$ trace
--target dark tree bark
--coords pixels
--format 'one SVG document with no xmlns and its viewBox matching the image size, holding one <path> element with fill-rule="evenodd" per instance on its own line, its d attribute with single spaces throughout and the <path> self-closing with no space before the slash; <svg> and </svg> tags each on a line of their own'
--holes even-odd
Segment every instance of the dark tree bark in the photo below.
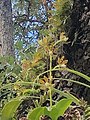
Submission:
<svg viewBox="0 0 90 120">
<path fill-rule="evenodd" d="M 74 2 L 72 12 L 70 17 L 69 28 L 68 30 L 67 28 L 67 31 L 70 43 L 69 44 L 64 46 L 64 48 L 65 54 L 68 60 L 69 60 L 69 65 L 67 65 L 71 68 L 81 72 L 89 76 L 90 76 L 90 0 L 74 0 Z M 84 97 L 84 99 L 88 101 L 90 104 L 90 89 L 89 89 L 85 87 L 74 84 L 73 83 L 72 90 L 73 92 L 80 97 Z M 76 79 L 79 80 L 79 81 L 87 83 L 85 80 L 79 77 Z"/>
<path fill-rule="evenodd" d="M 13 34 L 12 19 L 12 13 L 11 0 L 0 0 L 0 54 L 3 55 L 14 55 L 13 38 Z"/>
</svg>

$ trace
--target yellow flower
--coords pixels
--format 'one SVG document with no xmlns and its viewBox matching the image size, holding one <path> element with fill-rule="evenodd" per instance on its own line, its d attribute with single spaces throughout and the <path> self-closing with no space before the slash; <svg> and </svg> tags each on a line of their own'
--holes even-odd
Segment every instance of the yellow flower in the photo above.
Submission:
<svg viewBox="0 0 90 120">
<path fill-rule="evenodd" d="M 60 66 L 61 67 L 66 67 L 66 65 L 68 61 L 69 60 L 65 60 L 65 56 L 62 56 L 60 59 L 59 56 L 57 62 Z"/>
<path fill-rule="evenodd" d="M 48 79 L 45 75 L 44 78 L 40 79 L 39 82 L 42 86 L 39 88 L 42 90 L 47 90 L 48 89 L 50 85 L 49 81 L 49 77 Z"/>
<path fill-rule="evenodd" d="M 63 41 L 67 41 L 68 39 L 69 38 L 65 36 L 65 32 L 62 32 L 60 35 L 60 40 Z"/>
</svg>

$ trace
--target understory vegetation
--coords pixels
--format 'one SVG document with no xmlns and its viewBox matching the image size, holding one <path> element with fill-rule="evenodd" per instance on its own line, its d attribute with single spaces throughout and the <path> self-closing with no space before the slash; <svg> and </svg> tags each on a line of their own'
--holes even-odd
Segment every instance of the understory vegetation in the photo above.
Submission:
<svg viewBox="0 0 90 120">
<path fill-rule="evenodd" d="M 56 0 L 58 1 L 53 1 L 51 5 L 45 6 L 47 10 L 46 17 L 47 21 L 45 21 L 44 25 L 40 24 L 40 29 L 38 30 L 39 34 L 38 38 L 34 38 L 35 41 L 27 44 L 27 42 L 22 40 L 22 39 L 17 40 L 17 36 L 15 39 L 15 45 L 14 43 L 15 51 L 15 57 L 9 56 L 0 56 L 0 119 L 3 120 L 64 120 L 89 120 L 90 118 L 90 106 L 87 101 L 86 102 L 84 98 L 80 98 L 76 95 L 72 93 L 71 93 L 69 89 L 63 88 L 64 85 L 67 84 L 69 85 L 73 83 L 78 84 L 81 86 L 85 86 L 86 88 L 90 89 L 90 77 L 83 73 L 70 68 L 68 64 L 70 62 L 66 57 L 63 50 L 63 46 L 68 44 L 69 43 L 69 39 L 66 30 L 69 25 L 70 14 L 72 9 L 73 4 L 73 0 Z M 19 28 L 17 27 L 17 31 L 15 28 L 14 34 L 16 35 L 18 30 L 19 34 L 21 32 Z M 77 76 L 83 79 L 88 82 L 79 81 L 77 80 Z M 15 24 L 19 20 L 15 19 L 14 27 L 18 26 L 19 25 Z M 70 78 L 70 75 L 74 75 L 76 79 L 74 79 Z M 38 7 L 38 5 L 37 5 L 32 1 L 33 5 Z M 21 17 L 19 22 L 24 20 Z M 24 28 L 24 33 L 21 34 L 24 34 L 23 37 L 27 31 L 26 32 Z M 44 0 L 43 2 L 44 6 L 46 4 Z M 22 7 L 24 3 L 25 2 L 21 2 Z M 23 9 L 23 7 L 20 8 Z M 23 39 L 25 39 L 24 36 Z M 35 12 L 33 9 L 32 10 Z"/>
</svg>

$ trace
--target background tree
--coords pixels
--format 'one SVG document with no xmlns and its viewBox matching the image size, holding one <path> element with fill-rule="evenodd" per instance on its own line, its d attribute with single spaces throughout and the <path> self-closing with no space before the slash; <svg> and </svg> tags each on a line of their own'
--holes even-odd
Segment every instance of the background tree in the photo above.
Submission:
<svg viewBox="0 0 90 120">
<path fill-rule="evenodd" d="M 12 0 L 13 8 L 13 15 L 14 31 L 14 40 L 16 44 L 16 48 L 17 50 L 17 45 L 23 44 L 22 45 L 21 49 L 20 50 L 20 46 L 18 50 L 20 51 L 16 51 L 16 54 L 19 56 L 21 56 L 21 59 L 26 58 L 26 59 L 31 57 L 31 56 L 34 52 L 37 46 L 37 40 L 40 34 L 39 33 L 40 29 L 42 29 L 44 24 L 46 20 L 46 13 L 45 8 L 42 2 L 42 0 L 36 0 L 38 1 L 32 0 L 34 1 L 26 0 L 19 0 L 15 1 L 17 0 Z M 25 55 L 26 54 L 28 55 Z"/>
<path fill-rule="evenodd" d="M 66 28 L 68 29 L 66 29 L 69 39 L 70 44 L 69 42 L 69 44 L 65 45 L 63 50 L 64 50 L 65 55 L 69 61 L 69 62 L 68 66 L 72 68 L 73 69 L 77 70 L 89 76 L 90 76 L 90 1 L 88 0 L 74 0 L 72 11 L 70 15 L 70 17 Z M 71 84 L 72 90 L 78 97 L 84 97 L 90 104 L 90 89 L 87 88 L 82 86 L 78 86 L 75 84 L 72 86 Z M 78 81 L 79 79 L 82 83 L 82 81 L 87 82 L 85 81 L 81 78 L 76 78 Z M 75 78 L 75 77 L 76 76 L 72 76 L 72 78 Z"/>
<path fill-rule="evenodd" d="M 14 51 L 13 40 L 13 34 L 12 19 L 12 11 L 11 4 L 11 0 L 1 0 L 0 3 L 0 51 L 1 53 L 0 54 L 3 55 L 14 55 Z"/>
</svg>

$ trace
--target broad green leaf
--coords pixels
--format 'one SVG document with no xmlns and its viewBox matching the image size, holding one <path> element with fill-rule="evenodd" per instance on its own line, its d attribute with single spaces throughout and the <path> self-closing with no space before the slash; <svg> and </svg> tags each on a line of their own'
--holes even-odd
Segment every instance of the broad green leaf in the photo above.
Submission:
<svg viewBox="0 0 90 120">
<path fill-rule="evenodd" d="M 54 105 L 51 111 L 49 116 L 53 119 L 51 120 L 57 120 L 59 116 L 62 116 L 67 109 L 69 107 L 72 102 L 72 100 L 70 99 L 64 99 L 60 100 L 56 105 Z"/>
<path fill-rule="evenodd" d="M 49 114 L 47 108 L 45 107 L 40 107 L 36 108 L 32 111 L 28 113 L 28 120 L 40 120 L 40 116 L 44 115 L 48 115 Z"/>
<path fill-rule="evenodd" d="M 63 99 L 61 100 L 57 103 L 57 104 L 53 106 L 51 110 L 48 110 L 47 107 L 40 107 L 36 108 L 30 112 L 28 114 L 28 120 L 40 120 L 40 117 L 43 115 L 47 115 L 51 118 L 53 119 L 51 120 L 57 120 L 60 115 L 61 117 L 70 105 L 72 102 L 72 100 L 70 99 Z"/>
<path fill-rule="evenodd" d="M 14 114 L 22 101 L 18 99 L 14 99 L 12 100 L 6 104 L 5 105 L 1 112 L 1 120 L 12 120 L 12 119 L 14 115 Z"/>
</svg>

